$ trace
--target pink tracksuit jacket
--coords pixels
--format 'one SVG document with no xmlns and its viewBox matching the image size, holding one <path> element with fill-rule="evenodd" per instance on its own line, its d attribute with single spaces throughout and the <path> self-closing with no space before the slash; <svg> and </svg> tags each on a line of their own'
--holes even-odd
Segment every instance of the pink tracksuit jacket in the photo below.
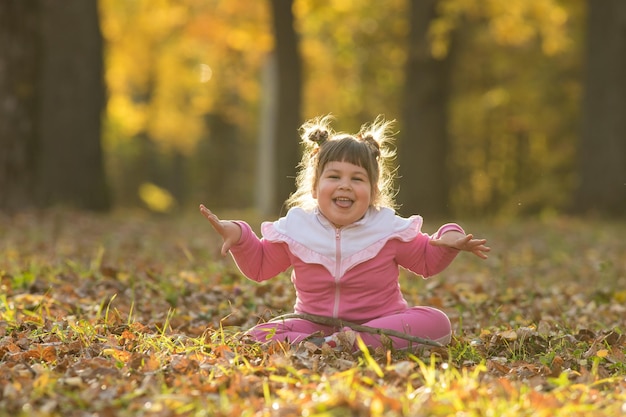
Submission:
<svg viewBox="0 0 626 417">
<path fill-rule="evenodd" d="M 388 208 L 370 208 L 364 217 L 359 221 L 337 230 L 318 210 L 308 211 L 298 208 L 291 208 L 286 216 L 274 222 L 262 223 L 262 239 L 258 238 L 246 222 L 238 222 L 242 229 L 242 235 L 238 244 L 231 247 L 231 253 L 243 274 L 254 281 L 261 282 L 293 267 L 291 279 L 296 291 L 295 312 L 332 317 L 363 324 L 374 319 L 403 312 L 409 308 L 401 292 L 398 279 L 400 266 L 426 278 L 444 270 L 453 260 L 459 251 L 452 248 L 429 245 L 430 236 L 421 231 L 422 219 L 419 215 L 404 219 Z M 464 233 L 462 228 L 455 223 L 442 225 L 433 237 L 439 237 L 447 231 L 455 230 Z"/>
</svg>

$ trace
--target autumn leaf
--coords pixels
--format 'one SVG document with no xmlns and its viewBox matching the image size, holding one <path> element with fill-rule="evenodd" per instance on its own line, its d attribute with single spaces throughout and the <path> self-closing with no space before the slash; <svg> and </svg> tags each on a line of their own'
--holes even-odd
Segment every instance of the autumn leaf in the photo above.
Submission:
<svg viewBox="0 0 626 417">
<path fill-rule="evenodd" d="M 0 407 L 17 415 L 28 410 L 37 415 L 72 414 L 181 416 L 207 414 L 227 417 L 251 414 L 282 416 L 297 415 L 499 415 L 504 410 L 541 415 L 619 415 L 626 400 L 625 372 L 626 336 L 622 333 L 624 308 L 614 297 L 620 276 L 626 276 L 618 238 L 597 234 L 603 228 L 592 222 L 585 226 L 566 218 L 556 226 L 512 222 L 508 227 L 488 230 L 511 250 L 481 264 L 461 258 L 447 271 L 424 282 L 406 274 L 401 277 L 402 289 L 410 305 L 438 305 L 451 319 L 454 335 L 447 347 L 424 347 L 411 352 L 359 347 L 359 351 L 327 349 L 306 342 L 294 345 L 282 341 L 260 344 L 247 338 L 244 331 L 257 323 L 291 310 L 295 298 L 288 274 L 259 285 L 242 278 L 228 258 L 214 258 L 207 246 L 218 248 L 218 242 L 188 238 L 198 234 L 199 224 L 190 220 L 147 219 L 141 216 L 124 218 L 60 212 L 54 215 L 24 213 L 8 222 L 0 215 L 0 231 L 6 231 L 0 243 L 0 357 Z M 584 255 L 593 239 L 614 268 L 598 272 Z M 42 230 L 56 230 L 56 239 L 41 239 Z M 626 226 L 615 223 L 616 235 L 626 235 Z M 599 292 L 588 284 L 590 279 L 607 290 Z M 109 273 L 97 265 L 110 265 Z M 189 241 L 181 251 L 180 241 Z M 604 282 L 601 274 L 611 274 Z"/>
<path fill-rule="evenodd" d="M 131 357 L 131 353 L 123 350 L 112 348 L 107 348 L 102 350 L 102 354 L 106 356 L 109 356 L 113 358 L 119 362 L 125 363 L 129 361 Z"/>
</svg>

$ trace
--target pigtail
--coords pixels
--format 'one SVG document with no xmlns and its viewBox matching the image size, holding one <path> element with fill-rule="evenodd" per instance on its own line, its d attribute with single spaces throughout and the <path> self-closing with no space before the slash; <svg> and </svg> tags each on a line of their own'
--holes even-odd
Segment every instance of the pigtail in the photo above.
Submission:
<svg viewBox="0 0 626 417">
<path fill-rule="evenodd" d="M 306 139 L 315 143 L 319 146 L 320 146 L 328 140 L 329 136 L 329 134 L 328 130 L 320 129 L 316 129 L 316 130 L 309 132 L 306 138 Z"/>
<path fill-rule="evenodd" d="M 330 124 L 333 118 L 330 114 L 325 116 L 316 118 L 309 121 L 300 127 L 302 141 L 305 146 L 309 146 L 313 145 L 320 146 L 331 138 L 334 133 L 330 127 Z"/>
<path fill-rule="evenodd" d="M 371 134 L 366 135 L 368 136 L 362 137 L 361 136 L 361 140 L 367 144 L 370 148 L 374 157 L 377 159 L 379 159 L 381 155 L 380 145 L 374 138 Z"/>
<path fill-rule="evenodd" d="M 397 174 L 397 166 L 395 166 L 395 160 L 396 154 L 395 149 L 392 145 L 394 131 L 393 133 L 391 129 L 395 120 L 388 121 L 380 114 L 373 123 L 362 125 L 358 136 L 363 142 L 367 143 L 378 162 L 380 170 L 379 175 L 378 188 L 380 193 L 379 198 L 379 205 L 392 208 L 396 208 L 395 198 L 397 193 L 395 182 Z"/>
<path fill-rule="evenodd" d="M 290 195 L 286 202 L 287 207 L 292 207 L 296 206 L 307 209 L 315 208 L 315 201 L 311 198 L 312 187 L 312 180 L 315 176 L 315 171 L 317 164 L 320 147 L 331 139 L 335 135 L 334 131 L 330 128 L 330 124 L 333 118 L 330 114 L 312 119 L 303 124 L 300 129 L 300 137 L 303 148 L 302 158 L 298 166 L 298 172 L 296 178 L 296 191 Z"/>
</svg>

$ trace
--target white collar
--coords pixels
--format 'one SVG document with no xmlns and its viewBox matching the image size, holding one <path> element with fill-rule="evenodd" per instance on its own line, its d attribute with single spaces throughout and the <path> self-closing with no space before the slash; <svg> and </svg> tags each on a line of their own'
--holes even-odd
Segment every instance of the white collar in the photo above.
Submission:
<svg viewBox="0 0 626 417">
<path fill-rule="evenodd" d="M 419 216 L 413 216 L 407 219 L 396 215 L 392 209 L 386 208 L 369 208 L 364 217 L 355 223 L 338 229 L 321 214 L 318 209 L 311 211 L 306 211 L 300 208 L 291 208 L 286 216 L 274 222 L 266 222 L 262 224 L 262 234 L 267 241 L 287 243 L 291 252 L 305 262 L 321 264 L 327 268 L 331 274 L 341 276 L 350 268 L 375 256 L 388 240 L 396 238 L 405 241 L 413 240 L 420 231 L 423 219 Z M 338 235 L 340 239 L 340 248 L 337 248 L 336 241 Z"/>
</svg>

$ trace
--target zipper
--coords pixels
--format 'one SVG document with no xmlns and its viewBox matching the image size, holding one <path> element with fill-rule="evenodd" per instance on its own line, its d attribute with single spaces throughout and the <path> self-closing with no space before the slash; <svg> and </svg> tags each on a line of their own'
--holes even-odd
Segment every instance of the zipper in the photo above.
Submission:
<svg viewBox="0 0 626 417">
<path fill-rule="evenodd" d="M 335 232 L 336 259 L 334 278 L 335 284 L 335 298 L 333 312 L 333 318 L 338 318 L 340 299 L 340 287 L 339 283 L 340 279 L 341 252 L 341 230 L 336 227 Z"/>
</svg>

